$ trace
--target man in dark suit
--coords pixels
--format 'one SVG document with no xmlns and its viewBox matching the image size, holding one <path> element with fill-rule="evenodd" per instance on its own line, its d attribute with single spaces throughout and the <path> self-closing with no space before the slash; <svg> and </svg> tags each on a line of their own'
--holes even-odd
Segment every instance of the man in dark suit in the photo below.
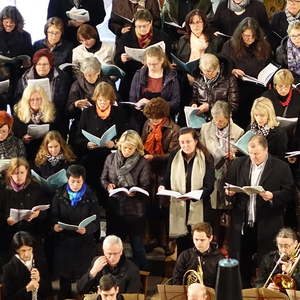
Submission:
<svg viewBox="0 0 300 300">
<path fill-rule="evenodd" d="M 251 138 L 248 144 L 248 148 L 249 156 L 244 156 L 236 159 L 230 167 L 228 174 L 227 182 L 240 187 L 247 186 L 262 186 L 265 192 L 254 193 L 249 195 L 245 193 L 237 193 L 229 188 L 226 188 L 226 194 L 230 196 L 233 207 L 232 212 L 232 219 L 230 239 L 230 252 L 231 256 L 240 260 L 241 268 L 241 272 L 244 288 L 250 287 L 251 272 L 259 263 L 263 255 L 276 248 L 274 241 L 277 233 L 283 225 L 283 217 L 285 208 L 288 202 L 292 200 L 292 194 L 293 178 L 288 164 L 268 154 L 268 147 L 266 137 L 256 135 Z M 257 261 L 253 262 L 256 255 Z"/>
</svg>

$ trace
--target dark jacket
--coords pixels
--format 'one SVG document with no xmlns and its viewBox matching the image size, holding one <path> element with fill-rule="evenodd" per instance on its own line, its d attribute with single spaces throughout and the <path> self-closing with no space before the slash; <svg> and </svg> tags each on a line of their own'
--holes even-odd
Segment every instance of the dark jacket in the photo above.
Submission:
<svg viewBox="0 0 300 300">
<path fill-rule="evenodd" d="M 285 11 L 277 11 L 272 17 L 270 24 L 272 32 L 273 37 L 272 41 L 273 49 L 275 50 L 281 43 L 282 39 L 287 36 L 288 23 L 286 13 L 285 15 Z"/>
<path fill-rule="evenodd" d="M 291 201 L 293 181 L 292 175 L 288 164 L 270 155 L 269 155 L 259 183 L 265 190 L 273 193 L 273 198 L 272 202 L 264 200 L 257 194 L 256 203 L 257 244 L 257 251 L 259 258 L 263 255 L 274 249 L 273 241 L 280 228 L 283 228 L 283 216 L 286 205 Z M 229 240 L 230 246 L 230 255 L 235 258 L 239 258 L 240 252 L 241 235 L 243 223 L 247 222 L 247 204 L 249 201 L 249 196 L 244 193 L 237 193 L 231 198 L 232 206 L 232 221 Z M 230 166 L 226 181 L 230 184 L 236 185 L 241 187 L 250 185 L 250 160 L 248 156 L 236 158 Z"/>
<path fill-rule="evenodd" d="M 138 268 L 133 262 L 128 259 L 123 255 L 117 265 L 113 267 L 106 265 L 93 279 L 89 274 L 95 261 L 98 257 L 94 258 L 89 269 L 80 279 L 77 283 L 77 289 L 80 294 L 83 294 L 97 291 L 97 287 L 99 283 L 99 279 L 106 274 L 110 274 L 116 278 L 117 284 L 119 288 L 119 293 L 139 293 L 141 290 L 141 282 Z"/>
<path fill-rule="evenodd" d="M 65 0 L 50 0 L 48 5 L 47 18 L 48 19 L 51 17 L 59 17 L 64 21 L 65 25 L 64 39 L 65 39 L 77 45 L 78 43 L 76 36 L 76 34 L 78 27 L 74 27 L 68 26 L 68 18 L 65 11 L 68 11 L 74 7 L 73 1 Z M 85 9 L 89 12 L 90 21 L 86 23 L 96 27 L 96 25 L 102 23 L 104 19 L 106 14 L 103 0 L 81 0 L 79 7 Z"/>
<path fill-rule="evenodd" d="M 97 198 L 92 190 L 88 187 L 83 197 L 75 206 L 71 206 L 71 202 L 66 191 L 66 186 L 61 187 L 63 188 L 58 189 L 52 201 L 51 212 L 51 218 L 52 226 L 58 223 L 58 221 L 69 224 L 78 225 L 82 220 L 95 214 L 97 218 L 92 222 L 86 226 L 86 233 L 82 235 L 74 231 L 63 230 L 63 231 L 54 233 L 55 242 L 54 243 L 54 262 L 55 274 L 68 279 L 77 279 L 81 277 L 87 269 L 91 260 L 96 254 L 96 245 L 93 234 L 99 229 L 99 207 Z M 77 264 L 73 262 L 81 262 Z"/>
<path fill-rule="evenodd" d="M 1 31 L 0 32 L 0 55 L 6 56 L 11 58 L 20 55 L 27 55 L 31 57 L 33 53 L 32 43 L 31 39 L 31 35 L 28 32 L 24 31 L 19 31 L 15 30 L 11 32 L 7 32 L 3 30 Z"/>
<path fill-rule="evenodd" d="M 108 201 L 114 206 L 114 213 L 121 216 L 132 216 L 141 217 L 145 215 L 145 210 L 148 197 L 141 193 L 137 193 L 132 197 L 127 196 L 125 193 L 118 193 L 110 197 Z M 150 168 L 148 162 L 141 156 L 137 163 L 130 172 L 134 182 L 134 186 L 144 189 L 149 192 L 150 186 Z M 118 181 L 115 160 L 115 153 L 111 153 L 106 159 L 102 173 L 101 178 L 101 182 L 104 188 L 107 188 L 108 184 L 112 183 L 116 185 L 116 188 L 123 187 L 117 185 Z M 126 188 L 131 188 L 127 186 Z"/>
<path fill-rule="evenodd" d="M 287 42 L 289 37 L 287 36 L 283 38 L 280 45 L 276 50 L 276 62 L 283 68 L 284 68 L 288 69 L 287 50 Z M 300 74 L 298 74 L 294 72 L 291 71 L 294 77 L 294 82 L 295 84 L 300 83 Z"/>
<path fill-rule="evenodd" d="M 35 171 L 41 176 L 46 179 L 50 176 L 56 173 L 62 169 L 67 169 L 70 164 L 65 160 L 61 160 L 54 166 L 52 166 L 50 162 L 47 160 L 46 159 L 45 163 L 39 166 L 35 165 L 34 168 Z"/>
<path fill-rule="evenodd" d="M 7 264 L 3 266 L 3 277 L 4 291 L 4 295 L 6 299 L 15 300 L 32 300 L 32 293 L 26 291 L 26 286 L 31 280 L 30 276 L 30 272 L 24 264 L 14 255 L 11 259 Z M 47 299 L 47 297 L 51 295 L 51 280 L 48 271 L 46 261 L 40 257 L 34 254 L 34 267 L 38 269 L 40 275 L 40 279 L 38 293 L 38 300 L 42 300 Z"/>
<path fill-rule="evenodd" d="M 264 285 L 276 264 L 280 257 L 280 255 L 278 251 L 272 251 L 264 256 L 260 265 L 258 269 L 258 275 L 256 281 L 256 287 L 260 288 Z M 296 267 L 296 268 L 291 277 L 296 281 L 296 286 L 299 287 L 300 285 L 300 268 L 299 263 Z M 281 264 L 279 264 L 279 265 L 275 270 L 273 274 L 272 278 L 277 274 L 282 274 Z M 272 282 L 270 279 L 269 284 Z"/>
<path fill-rule="evenodd" d="M 193 85 L 192 104 L 197 104 L 198 106 L 204 103 L 209 103 L 210 110 L 216 101 L 221 100 L 229 103 L 231 107 L 232 111 L 236 111 L 239 105 L 239 94 L 237 82 L 236 78 L 230 73 L 227 66 L 223 63 L 220 67 L 220 72 L 215 82 L 210 86 L 207 85 L 203 76 L 201 75 L 194 81 Z"/>
<path fill-rule="evenodd" d="M 176 262 L 173 272 L 172 283 L 176 285 L 182 285 L 187 283 L 183 283 L 184 275 L 188 270 L 193 270 L 197 271 L 199 264 L 199 259 L 200 259 L 203 272 L 204 285 L 213 288 L 215 287 L 216 279 L 217 276 L 218 262 L 225 257 L 220 253 L 215 244 L 211 243 L 210 248 L 203 253 L 200 252 L 194 247 L 186 250 L 181 253 Z"/>
<path fill-rule="evenodd" d="M 164 99 L 169 102 L 172 114 L 178 112 L 180 101 L 180 91 L 179 84 L 176 71 L 166 68 L 163 75 L 163 84 L 160 96 Z M 148 75 L 148 67 L 143 67 L 139 70 L 137 70 L 132 80 L 130 91 L 130 98 L 129 98 L 131 102 L 137 102 L 141 99 L 145 97 L 143 90 L 147 87 Z"/>
<path fill-rule="evenodd" d="M 73 44 L 68 41 L 64 40 L 60 40 L 59 42 L 51 51 L 54 57 L 54 63 L 55 67 L 60 67 L 58 66 L 64 63 L 71 63 L 72 61 L 72 56 Z M 33 45 L 34 52 L 35 52 L 41 49 L 46 48 L 50 50 L 47 45 L 46 40 L 47 39 L 43 39 L 36 41 Z"/>
<path fill-rule="evenodd" d="M 211 23 L 214 32 L 217 31 L 231 36 L 234 32 L 240 22 L 247 17 L 250 17 L 256 19 L 260 26 L 267 36 L 271 35 L 270 34 L 270 27 L 268 18 L 264 4 L 262 2 L 255 0 L 251 0 L 249 4 L 245 9 L 245 12 L 239 15 L 236 14 L 228 8 L 228 0 L 223 0 L 225 1 L 220 2 Z"/>
<path fill-rule="evenodd" d="M 25 147 L 21 139 L 13 135 L 9 135 L 4 141 L 0 141 L 0 157 L 9 159 L 15 157 L 21 157 L 26 158 L 26 154 Z"/>
<path fill-rule="evenodd" d="M 134 15 L 138 8 L 137 5 L 133 4 L 128 0 L 112 0 L 112 10 L 110 18 L 108 22 L 108 26 L 111 31 L 118 36 L 122 35 L 121 34 L 121 29 L 125 26 L 130 25 L 128 26 L 133 26 L 132 23 L 120 17 L 124 17 L 130 20 L 133 20 Z M 145 9 L 148 9 L 150 11 L 153 18 L 153 22 L 155 27 L 160 28 L 160 12 L 159 5 L 157 0 L 145 0 Z"/>
</svg>

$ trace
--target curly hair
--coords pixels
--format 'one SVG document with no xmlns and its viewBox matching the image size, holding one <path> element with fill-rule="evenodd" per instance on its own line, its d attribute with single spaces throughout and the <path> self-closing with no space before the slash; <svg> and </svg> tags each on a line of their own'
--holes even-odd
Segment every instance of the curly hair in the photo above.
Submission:
<svg viewBox="0 0 300 300">
<path fill-rule="evenodd" d="M 43 88 L 37 85 L 29 85 L 24 89 L 22 97 L 18 103 L 14 106 L 14 111 L 19 119 L 26 124 L 30 122 L 31 118 L 31 114 L 29 102 L 31 97 L 34 93 L 38 93 L 41 96 L 42 100 L 40 110 L 42 114 L 41 120 L 45 123 L 48 123 L 54 121 L 55 117 L 55 109 L 54 105 L 50 99 L 49 99 L 47 94 Z"/>
<path fill-rule="evenodd" d="M 0 13 L 0 30 L 3 31 L 4 29 L 3 24 L 3 20 L 6 19 L 11 19 L 15 24 L 15 28 L 14 30 L 21 32 L 23 31 L 24 27 L 24 20 L 21 14 L 18 9 L 14 6 L 5 6 Z"/>
<path fill-rule="evenodd" d="M 256 20 L 250 17 L 247 17 L 241 21 L 235 30 L 230 40 L 231 44 L 233 48 L 233 55 L 239 58 L 245 56 L 247 47 L 246 47 L 242 37 L 242 35 L 247 29 L 251 30 L 251 31 L 255 38 L 255 42 L 251 45 L 254 49 L 254 55 L 257 60 L 265 60 L 270 57 L 271 53 L 271 48 L 268 42 L 266 41 L 264 33 Z"/>
<path fill-rule="evenodd" d="M 149 119 L 158 119 L 166 117 L 169 117 L 170 111 L 170 107 L 168 102 L 162 98 L 160 97 L 155 97 L 157 98 L 152 98 L 151 101 L 146 104 L 143 110 L 143 114 Z"/>
<path fill-rule="evenodd" d="M 63 155 L 65 160 L 70 163 L 75 161 L 76 157 L 70 147 L 62 137 L 60 133 L 57 131 L 49 131 L 45 136 L 36 156 L 35 161 L 35 165 L 39 166 L 43 165 L 46 161 L 47 159 L 47 155 L 49 155 L 48 146 L 48 145 L 51 141 L 55 141 L 58 142 L 61 148 L 61 152 Z"/>
</svg>

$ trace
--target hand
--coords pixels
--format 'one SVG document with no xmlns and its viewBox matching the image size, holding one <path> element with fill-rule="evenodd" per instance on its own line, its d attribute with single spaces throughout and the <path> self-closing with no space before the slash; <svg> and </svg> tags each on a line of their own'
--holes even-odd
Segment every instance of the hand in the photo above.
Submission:
<svg viewBox="0 0 300 300">
<path fill-rule="evenodd" d="M 136 193 L 137 192 L 132 192 L 128 194 L 128 197 L 135 197 Z"/>
<path fill-rule="evenodd" d="M 233 69 L 232 72 L 233 75 L 238 78 L 244 76 L 245 75 L 244 71 L 243 71 L 239 69 Z"/>
<path fill-rule="evenodd" d="M 112 141 L 108 141 L 105 145 L 106 147 L 110 149 L 114 147 L 115 145 L 116 144 Z"/>
<path fill-rule="evenodd" d="M 108 263 L 107 258 L 105 256 L 101 256 L 97 258 L 94 263 L 90 271 L 90 275 L 93 279 L 97 274 L 98 272 L 102 271 L 102 270 Z"/>
<path fill-rule="evenodd" d="M 192 104 L 191 107 L 193 108 L 197 108 L 198 107 L 197 104 Z"/>
<path fill-rule="evenodd" d="M 108 190 L 106 191 L 109 191 L 115 188 L 117 186 L 114 184 L 110 183 L 111 184 L 108 184 L 106 189 Z"/>
<path fill-rule="evenodd" d="M 68 22 L 68 26 L 74 27 L 78 27 L 85 22 L 82 21 L 70 20 Z"/>
<path fill-rule="evenodd" d="M 55 224 L 53 229 L 54 229 L 55 232 L 60 232 L 64 229 L 58 224 Z"/>
<path fill-rule="evenodd" d="M 297 161 L 297 157 L 288 157 L 287 159 L 289 163 L 293 164 Z"/>
<path fill-rule="evenodd" d="M 32 140 L 32 136 L 28 134 L 27 134 L 25 135 L 24 135 L 22 139 L 23 139 L 24 143 L 28 143 Z"/>
<path fill-rule="evenodd" d="M 209 111 L 209 104 L 208 103 L 203 103 L 205 104 L 201 104 L 199 107 L 199 113 L 203 113 Z"/>
<path fill-rule="evenodd" d="M 121 33 L 123 34 L 129 31 L 130 31 L 131 27 L 132 26 L 125 26 L 121 29 Z"/>
<path fill-rule="evenodd" d="M 38 269 L 34 268 L 31 270 L 31 280 L 34 280 L 38 282 L 40 281 L 40 275 Z"/>
<path fill-rule="evenodd" d="M 192 86 L 195 80 L 195 79 L 192 75 L 188 74 L 187 73 L 187 78 L 190 86 Z"/>
<path fill-rule="evenodd" d="M 77 108 L 82 109 L 88 108 L 88 107 L 93 105 L 87 100 L 89 99 L 80 99 L 82 100 L 78 100 L 74 102 L 74 106 Z"/>
<path fill-rule="evenodd" d="M 151 160 L 155 157 L 151 154 L 145 154 L 144 157 L 146 160 Z"/>
<path fill-rule="evenodd" d="M 9 217 L 8 216 L 7 221 L 8 225 L 12 226 L 13 225 L 17 223 L 13 218 Z"/>
<path fill-rule="evenodd" d="M 141 99 L 137 102 L 137 105 L 143 106 L 150 102 L 151 101 L 146 98 L 143 98 Z M 137 110 L 141 110 L 142 108 L 137 106 L 135 107 Z"/>
<path fill-rule="evenodd" d="M 162 185 L 161 184 L 158 188 L 158 191 L 165 190 L 165 187 Z"/>
<path fill-rule="evenodd" d="M 121 56 L 121 61 L 124 63 L 130 60 L 132 58 L 126 53 L 122 53 Z"/>
<path fill-rule="evenodd" d="M 233 152 L 229 152 L 225 154 L 225 158 L 227 158 L 231 160 L 235 159 L 235 153 Z"/>
<path fill-rule="evenodd" d="M 31 221 L 39 216 L 40 210 L 35 210 L 37 211 L 32 212 L 27 219 L 28 222 L 32 222 Z"/>
<path fill-rule="evenodd" d="M 84 235 L 86 232 L 86 228 L 79 228 L 75 231 L 78 233 L 82 235 Z"/>
<path fill-rule="evenodd" d="M 27 284 L 26 289 L 27 292 L 31 292 L 37 290 L 39 288 L 39 284 L 36 280 L 32 280 Z"/>
<path fill-rule="evenodd" d="M 264 191 L 266 192 L 262 192 L 258 194 L 263 198 L 263 200 L 267 201 L 271 201 L 273 198 L 273 193 L 268 191 Z"/>
<path fill-rule="evenodd" d="M 291 260 L 287 261 L 282 261 L 281 259 L 280 263 L 282 264 L 281 267 L 283 272 L 285 273 L 289 273 L 292 267 L 292 263 L 293 264 Z"/>
<path fill-rule="evenodd" d="M 88 142 L 87 144 L 87 148 L 90 150 L 100 147 L 98 145 L 92 142 Z"/>
<path fill-rule="evenodd" d="M 232 196 L 233 196 L 237 193 L 235 191 L 231 191 L 229 187 L 227 188 L 226 186 L 225 190 L 225 194 L 231 197 Z"/>
</svg>

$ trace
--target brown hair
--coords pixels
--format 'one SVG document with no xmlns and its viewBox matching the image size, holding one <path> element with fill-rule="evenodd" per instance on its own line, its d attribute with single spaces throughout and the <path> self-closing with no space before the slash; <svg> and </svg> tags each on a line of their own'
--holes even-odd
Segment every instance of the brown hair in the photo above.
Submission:
<svg viewBox="0 0 300 300">
<path fill-rule="evenodd" d="M 10 115 L 5 111 L 0 111 L 0 128 L 4 126 L 5 125 L 7 125 L 9 129 L 9 132 L 11 132 L 14 120 L 12 116 Z"/>
<path fill-rule="evenodd" d="M 288 227 L 284 227 L 283 229 L 282 227 L 276 236 L 276 238 L 290 238 L 294 240 L 295 241 L 297 241 L 298 240 L 296 232 L 292 229 Z"/>
<path fill-rule="evenodd" d="M 268 147 L 268 143 L 266 137 L 262 135 L 256 135 L 252 136 L 249 140 L 248 145 L 251 147 L 250 143 L 252 142 L 256 142 L 257 144 L 261 146 L 265 149 L 269 148 Z"/>
<path fill-rule="evenodd" d="M 27 171 L 26 184 L 30 182 L 31 179 L 30 166 L 27 160 L 26 159 L 17 157 L 18 158 L 12 158 L 9 165 L 8 169 L 6 170 L 5 177 L 6 184 L 9 185 L 11 177 L 14 172 L 18 167 L 23 166 L 25 167 Z"/>
<path fill-rule="evenodd" d="M 60 133 L 57 131 L 49 131 L 45 136 L 36 156 L 35 161 L 35 165 L 39 166 L 43 165 L 46 161 L 47 159 L 47 155 L 49 155 L 48 148 L 48 144 L 52 141 L 57 141 L 60 145 L 64 158 L 67 162 L 71 162 L 75 161 L 76 157 L 74 153 L 72 151 L 70 147 L 62 137 Z"/>
<path fill-rule="evenodd" d="M 155 97 L 157 98 L 152 98 L 145 106 L 143 110 L 143 114 L 149 119 L 158 119 L 166 117 L 169 117 L 170 111 L 170 106 L 168 102 L 162 98 L 160 97 Z"/>
<path fill-rule="evenodd" d="M 44 27 L 44 32 L 47 37 L 47 32 L 49 28 L 49 27 L 54 26 L 60 30 L 63 35 L 64 31 L 64 24 L 62 19 L 57 17 L 52 17 L 48 19 Z"/>
<path fill-rule="evenodd" d="M 114 88 L 108 83 L 103 81 L 96 86 L 96 87 L 93 94 L 92 99 L 95 103 L 100 95 L 101 96 L 106 99 L 108 99 L 110 100 L 110 104 L 113 105 L 117 99 Z"/>
<path fill-rule="evenodd" d="M 138 9 L 134 15 L 134 19 L 135 21 L 138 20 L 144 20 L 150 22 L 154 21 L 153 20 L 153 17 L 151 13 L 148 9 L 139 9 L 139 11 Z"/>
<path fill-rule="evenodd" d="M 209 238 L 213 235 L 213 231 L 211 225 L 209 223 L 205 222 L 200 222 L 202 223 L 198 223 L 192 226 L 192 235 L 193 235 L 195 231 L 200 232 L 205 232 L 207 237 Z"/>
<path fill-rule="evenodd" d="M 92 38 L 96 40 L 97 41 L 101 40 L 100 39 L 97 31 L 96 28 L 91 25 L 87 24 L 83 24 L 81 25 L 80 25 L 77 31 L 77 39 L 79 42 L 81 38 L 87 39 L 91 39 Z"/>
<path fill-rule="evenodd" d="M 157 46 L 154 46 L 149 48 L 145 51 L 144 58 L 144 64 L 146 67 L 146 58 L 149 57 L 155 57 L 159 59 L 159 60 L 163 59 L 162 69 L 163 68 L 171 68 L 171 65 L 167 58 L 165 53 L 161 47 Z"/>
</svg>

